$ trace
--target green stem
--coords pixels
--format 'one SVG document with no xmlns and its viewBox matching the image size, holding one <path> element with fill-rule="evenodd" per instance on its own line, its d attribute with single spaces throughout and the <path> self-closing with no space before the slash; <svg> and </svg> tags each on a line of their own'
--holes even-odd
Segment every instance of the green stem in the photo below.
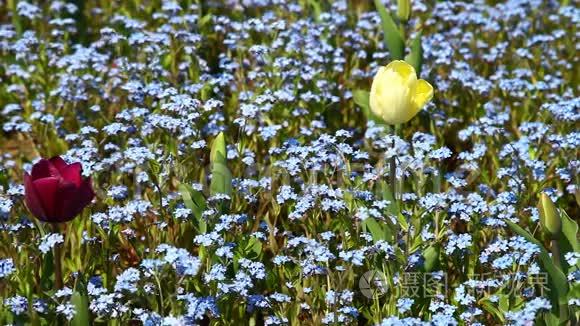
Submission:
<svg viewBox="0 0 580 326">
<path fill-rule="evenodd" d="M 392 201 L 393 201 L 391 205 L 394 205 L 396 211 L 395 215 L 399 213 L 398 200 L 397 202 L 396 171 L 397 167 L 396 166 L 396 156 L 392 156 L 390 159 L 390 170 L 389 174 L 390 182 L 390 189 L 392 197 Z M 400 228 L 398 223 L 395 223 L 395 249 L 398 245 L 400 240 Z M 397 130 L 396 126 L 392 126 L 391 130 L 393 138 L 392 143 L 393 150 L 395 146 L 395 138 L 394 138 L 397 134 Z"/>
<path fill-rule="evenodd" d="M 397 199 L 396 192 L 396 157 L 394 156 L 390 158 L 390 174 L 389 172 L 390 180 L 390 188 L 393 199 L 394 204 L 396 204 Z"/>
<path fill-rule="evenodd" d="M 163 302 L 164 302 L 163 294 L 162 289 L 161 282 L 157 274 L 158 273 L 153 273 L 153 275 L 156 281 L 158 289 L 159 310 L 159 314 L 163 316 L 164 314 Z"/>
<path fill-rule="evenodd" d="M 22 26 L 21 21 L 16 9 L 17 8 L 18 0 L 8 0 L 7 3 L 7 8 L 11 11 L 12 21 L 13 26 L 14 26 L 18 36 L 22 35 Z"/>
<path fill-rule="evenodd" d="M 63 287 L 62 264 L 62 257 L 61 248 L 59 244 L 55 244 L 54 248 L 53 248 L 55 280 L 55 289 L 60 289 Z M 58 223 L 54 223 L 53 225 L 52 223 L 53 230 L 55 233 L 60 234 L 60 228 Z"/>
</svg>

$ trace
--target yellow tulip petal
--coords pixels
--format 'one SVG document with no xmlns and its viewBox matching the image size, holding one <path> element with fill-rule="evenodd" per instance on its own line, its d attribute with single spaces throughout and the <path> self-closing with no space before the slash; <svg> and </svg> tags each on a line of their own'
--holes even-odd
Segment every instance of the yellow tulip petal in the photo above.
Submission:
<svg viewBox="0 0 580 326">
<path fill-rule="evenodd" d="M 413 99 L 414 104 L 416 107 L 417 111 L 421 109 L 426 103 L 432 99 L 433 95 L 433 87 L 426 81 L 422 79 L 421 79 L 417 81 L 416 90 L 416 92 Z"/>
<path fill-rule="evenodd" d="M 401 60 L 395 60 L 390 63 L 386 66 L 386 70 L 392 70 L 396 72 L 404 81 L 408 81 L 411 79 L 416 80 L 416 73 L 414 67 L 406 62 Z"/>
</svg>

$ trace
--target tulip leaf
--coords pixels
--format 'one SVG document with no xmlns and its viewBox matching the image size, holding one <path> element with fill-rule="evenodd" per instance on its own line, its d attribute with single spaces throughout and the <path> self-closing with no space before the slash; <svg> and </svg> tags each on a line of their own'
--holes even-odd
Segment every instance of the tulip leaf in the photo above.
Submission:
<svg viewBox="0 0 580 326">
<path fill-rule="evenodd" d="M 374 0 L 375 5 L 379 15 L 381 19 L 381 23 L 384 36 L 384 42 L 386 46 L 389 50 L 392 60 L 402 60 L 404 56 L 404 42 L 403 38 L 400 33 L 394 20 L 381 1 L 382 0 Z"/>
<path fill-rule="evenodd" d="M 508 295 L 504 293 L 501 293 L 497 295 L 499 299 L 498 302 L 498 306 L 500 310 L 506 312 L 510 310 L 510 308 L 509 295 Z"/>
<path fill-rule="evenodd" d="M 577 222 L 571 219 L 563 209 L 559 209 L 562 226 L 562 235 L 557 240 L 560 248 L 561 256 L 560 260 L 563 265 L 564 272 L 568 273 L 570 268 L 574 268 L 574 266 L 569 266 L 564 256 L 567 252 L 580 252 L 580 246 L 578 240 L 578 226 Z M 576 265 L 580 266 L 580 262 Z"/>
<path fill-rule="evenodd" d="M 218 194 L 222 194 L 231 195 L 232 191 L 232 175 L 228 168 L 225 164 L 218 163 L 214 163 L 212 168 L 212 172 L 210 188 L 210 193 L 212 196 Z"/>
<path fill-rule="evenodd" d="M 392 242 L 393 235 L 389 227 L 385 224 L 381 225 L 378 221 L 371 217 L 369 217 L 362 221 L 362 226 L 364 231 L 370 233 L 372 237 L 374 243 L 378 242 L 379 240 L 383 240 L 388 242 Z"/>
<path fill-rule="evenodd" d="M 53 288 L 54 276 L 54 261 L 53 254 L 52 250 L 46 253 L 43 258 L 42 267 L 41 278 L 40 282 L 42 288 L 47 290 Z"/>
<path fill-rule="evenodd" d="M 560 209 L 561 218 L 562 222 L 562 232 L 564 236 L 561 240 L 565 239 L 566 243 L 566 248 L 562 243 L 560 248 L 562 251 L 573 252 L 580 252 L 580 244 L 578 240 L 578 225 L 576 221 L 572 220 L 564 210 Z"/>
<path fill-rule="evenodd" d="M 380 184 L 383 200 L 389 201 L 390 203 L 389 207 L 389 211 L 392 215 L 396 216 L 399 221 L 402 217 L 399 217 L 400 213 L 399 208 L 391 190 L 391 189 L 390 185 L 386 182 L 381 180 Z M 403 224 L 407 225 L 406 219 Z M 403 219 L 404 221 L 404 216 Z"/>
<path fill-rule="evenodd" d="M 364 115 L 368 117 L 371 112 L 370 111 L 370 92 L 365 90 L 359 89 L 352 91 L 353 97 L 353 99 L 356 105 L 360 106 L 363 111 Z"/>
<path fill-rule="evenodd" d="M 213 142 L 211 149 L 210 158 L 210 162 L 212 165 L 216 163 L 220 163 L 225 166 L 227 155 L 225 138 L 223 132 L 220 132 Z"/>
<path fill-rule="evenodd" d="M 496 306 L 496 304 L 491 302 L 487 299 L 480 301 L 481 306 L 488 312 L 492 314 L 497 318 L 503 323 L 505 322 L 505 319 L 502 312 Z"/>
<path fill-rule="evenodd" d="M 425 249 L 422 254 L 423 258 L 424 258 L 423 269 L 425 272 L 430 273 L 435 270 L 439 268 L 440 256 L 440 246 L 437 244 L 433 244 Z"/>
<path fill-rule="evenodd" d="M 262 252 L 262 244 L 258 238 L 254 237 L 250 237 L 250 238 L 239 246 L 237 250 L 241 257 L 243 257 L 249 259 L 259 259 L 260 256 Z"/>
<path fill-rule="evenodd" d="M 17 1 L 13 1 L 7 0 L 9 1 L 5 2 L 8 9 L 8 10 L 12 12 L 11 16 L 12 20 L 12 24 L 18 36 L 19 36 L 19 38 L 23 31 L 22 20 L 21 22 L 21 17 L 17 12 Z"/>
<path fill-rule="evenodd" d="M 414 67 L 415 70 L 418 77 L 420 76 L 422 66 L 423 54 L 422 43 L 421 41 L 422 37 L 421 33 L 418 33 L 411 43 L 410 49 L 410 53 L 405 57 L 405 61 Z"/>
<path fill-rule="evenodd" d="M 570 285 L 569 298 L 570 299 L 579 298 L 580 296 L 580 282 L 574 282 L 574 283 Z"/>
<path fill-rule="evenodd" d="M 210 195 L 223 194 L 230 196 L 232 192 L 232 175 L 227 166 L 227 155 L 225 138 L 223 133 L 220 133 L 213 142 L 210 155 L 211 168 L 211 172 Z M 224 208 L 223 204 L 221 208 Z"/>
<path fill-rule="evenodd" d="M 381 118 L 375 115 L 370 108 L 370 92 L 365 90 L 358 89 L 353 91 L 353 99 L 356 105 L 360 106 L 364 115 L 368 121 L 374 121 L 378 125 L 384 124 Z"/>
<path fill-rule="evenodd" d="M 198 231 L 205 234 L 207 227 L 206 223 L 203 217 L 203 213 L 206 207 L 206 202 L 204 197 L 202 193 L 194 189 L 190 186 L 186 184 L 180 184 L 179 189 L 186 207 L 191 210 L 198 223 Z"/>
<path fill-rule="evenodd" d="M 71 321 L 70 326 L 86 326 L 90 325 L 89 299 L 86 294 L 84 289 L 80 289 L 78 285 L 77 287 L 78 288 L 71 297 L 71 304 L 74 306 L 75 312 L 74 318 Z"/>
<path fill-rule="evenodd" d="M 558 318 L 558 316 L 551 312 L 547 312 L 545 313 L 540 315 L 535 321 L 536 325 L 542 325 L 543 321 L 543 325 L 550 326 L 556 326 L 561 324 L 560 322 L 560 318 Z M 543 317 L 543 320 L 539 318 L 540 318 Z"/>
<path fill-rule="evenodd" d="M 564 316 L 560 315 L 560 319 L 564 321 L 566 320 L 568 285 L 565 274 L 559 269 L 555 265 L 550 256 L 542 244 L 529 233 L 518 225 L 510 221 L 506 221 L 506 222 L 512 231 L 523 237 L 529 242 L 535 244 L 539 247 L 540 251 L 539 257 L 541 265 L 548 275 L 548 287 L 550 290 L 549 294 L 552 302 L 552 310 L 555 314 L 561 311 Z"/>
</svg>

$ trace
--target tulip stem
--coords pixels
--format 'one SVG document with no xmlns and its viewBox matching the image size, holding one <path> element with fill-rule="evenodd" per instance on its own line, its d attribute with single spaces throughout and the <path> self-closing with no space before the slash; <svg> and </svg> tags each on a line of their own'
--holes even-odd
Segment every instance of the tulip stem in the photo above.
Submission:
<svg viewBox="0 0 580 326">
<path fill-rule="evenodd" d="M 396 126 L 392 126 L 391 132 L 393 137 L 392 142 L 393 152 L 395 153 L 390 159 L 390 169 L 389 173 L 390 185 L 391 194 L 393 199 L 393 204 L 397 205 L 396 186 L 396 154 L 395 150 L 396 142 L 395 138 L 397 134 L 397 130 Z"/>
<path fill-rule="evenodd" d="M 393 155 L 390 159 L 390 172 L 389 170 L 390 188 L 392 197 L 392 201 L 394 201 L 390 204 L 394 206 L 397 211 L 397 215 L 399 210 L 397 201 L 396 176 L 396 155 Z M 399 243 L 400 239 L 400 233 L 399 235 L 400 228 L 398 222 L 395 225 L 395 247 L 397 247 Z M 393 137 L 392 144 L 394 151 L 395 145 L 395 138 L 394 138 L 397 134 L 397 129 L 393 125 L 392 132 Z"/>
<path fill-rule="evenodd" d="M 62 258 L 60 245 L 58 243 L 54 245 L 53 252 L 54 260 L 55 282 L 55 287 L 57 290 L 62 288 L 63 286 L 62 268 L 62 264 L 61 260 Z M 53 226 L 53 231 L 56 233 L 60 233 L 59 223 L 55 223 L 51 226 Z"/>
<path fill-rule="evenodd" d="M 396 204 L 397 199 L 396 194 L 396 157 L 394 156 L 390 158 L 390 170 L 389 174 L 390 178 L 390 184 L 391 192 L 393 199 L 393 204 Z"/>
</svg>

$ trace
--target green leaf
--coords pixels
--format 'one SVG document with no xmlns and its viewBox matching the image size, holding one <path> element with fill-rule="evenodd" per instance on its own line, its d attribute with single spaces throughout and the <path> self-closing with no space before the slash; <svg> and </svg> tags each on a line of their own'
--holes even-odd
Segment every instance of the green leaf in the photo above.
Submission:
<svg viewBox="0 0 580 326">
<path fill-rule="evenodd" d="M 210 162 L 212 165 L 218 163 L 225 165 L 227 160 L 226 144 L 225 139 L 223 132 L 220 132 L 213 142 L 211 149 L 210 158 Z"/>
<path fill-rule="evenodd" d="M 437 175 L 433 176 L 433 192 L 436 193 L 440 193 L 441 191 L 442 177 L 442 173 L 438 172 Z"/>
<path fill-rule="evenodd" d="M 154 184 L 159 184 L 161 171 L 161 166 L 159 162 L 155 160 L 151 160 L 149 161 L 148 162 L 149 170 L 147 171 L 148 175 L 152 182 L 156 183 Z"/>
<path fill-rule="evenodd" d="M 78 292 L 74 292 L 71 298 L 71 303 L 75 308 L 75 313 L 74 317 L 71 322 L 71 326 L 81 326 L 90 325 L 89 318 L 89 301 L 86 295 L 82 295 Z"/>
<path fill-rule="evenodd" d="M 505 319 L 502 312 L 495 305 L 495 304 L 487 300 L 484 300 L 480 302 L 480 303 L 483 308 L 490 313 L 500 320 L 503 325 L 505 323 Z"/>
<path fill-rule="evenodd" d="M 559 319 L 558 316 L 553 313 L 549 312 L 543 314 L 544 320 L 543 320 L 546 326 L 557 326 L 561 324 Z"/>
<path fill-rule="evenodd" d="M 509 296 L 506 294 L 500 293 L 502 294 L 498 294 L 499 300 L 499 307 L 501 311 L 509 311 L 510 309 Z"/>
<path fill-rule="evenodd" d="M 224 194 L 231 195 L 232 191 L 232 175 L 228 168 L 225 164 L 215 163 L 212 168 L 212 172 L 210 188 L 210 193 L 212 196 L 218 194 Z"/>
<path fill-rule="evenodd" d="M 540 249 L 539 259 L 542 266 L 548 275 L 548 287 L 550 290 L 549 294 L 551 299 L 554 313 L 561 312 L 560 318 L 563 322 L 567 320 L 567 305 L 568 283 L 565 274 L 555 266 L 550 256 L 542 244 L 529 233 L 518 225 L 510 221 L 506 221 L 511 230 L 523 237 L 529 242 L 536 244 Z"/>
<path fill-rule="evenodd" d="M 378 221 L 371 217 L 370 217 L 362 221 L 362 226 L 364 231 L 368 231 L 371 235 L 375 244 L 378 240 L 383 240 L 388 242 L 392 242 L 393 236 L 389 227 L 385 224 L 381 225 Z"/>
<path fill-rule="evenodd" d="M 421 70 L 422 68 L 423 52 L 421 39 L 422 37 L 421 33 L 418 33 L 411 43 L 410 49 L 410 53 L 405 57 L 405 61 L 414 67 L 418 77 L 420 76 Z"/>
<path fill-rule="evenodd" d="M 580 245 L 578 239 L 578 226 L 577 222 L 571 219 L 563 209 L 559 209 L 562 226 L 561 236 L 557 239 L 560 249 L 561 255 L 560 260 L 562 263 L 564 271 L 567 275 L 571 268 L 575 268 L 575 266 L 569 266 L 564 256 L 568 252 L 580 252 Z M 580 267 L 580 262 L 575 265 Z"/>
<path fill-rule="evenodd" d="M 320 21 L 320 17 L 322 10 L 320 3 L 316 0 L 307 0 L 308 4 L 312 9 L 315 20 L 318 22 Z M 310 8 L 308 8 L 308 11 L 310 11 Z"/>
<path fill-rule="evenodd" d="M 198 26 L 203 27 L 206 25 L 210 24 L 212 20 L 213 16 L 211 13 L 208 13 L 202 17 L 198 20 Z"/>
<path fill-rule="evenodd" d="M 192 211 L 193 214 L 197 221 L 198 226 L 197 228 L 200 233 L 205 233 L 207 229 L 206 223 L 203 217 L 203 213 L 206 207 L 206 202 L 205 198 L 201 192 L 193 189 L 192 187 L 186 184 L 179 184 L 179 190 L 182 196 L 185 206 Z"/>
<path fill-rule="evenodd" d="M 560 211 L 562 222 L 562 232 L 564 237 L 559 240 L 565 240 L 565 243 L 560 243 L 560 249 L 565 252 L 569 252 L 573 251 L 576 252 L 580 252 L 580 244 L 578 240 L 578 225 L 576 221 L 572 220 L 564 210 L 560 209 Z"/>
<path fill-rule="evenodd" d="M 374 114 L 370 108 L 370 92 L 362 89 L 352 90 L 353 98 L 355 104 L 361 107 L 363 113 L 368 121 L 373 121 L 377 124 L 384 124 L 384 121 L 379 117 Z"/>
<path fill-rule="evenodd" d="M 580 283 L 578 282 L 572 283 L 569 291 L 569 299 L 575 299 L 580 298 Z"/>
<path fill-rule="evenodd" d="M 405 217 L 399 212 L 396 216 L 398 222 L 401 227 L 402 230 L 406 232 L 408 230 L 409 226 L 407 221 Z"/>
<path fill-rule="evenodd" d="M 70 324 L 72 326 L 83 326 L 90 325 L 89 299 L 87 295 L 85 286 L 82 279 L 82 274 L 81 276 L 79 272 L 79 277 L 76 282 L 74 292 L 71 298 L 71 303 L 74 307 L 75 311 L 75 314 Z"/>
<path fill-rule="evenodd" d="M 53 288 L 54 276 L 54 264 L 53 251 L 51 250 L 46 253 L 43 258 L 42 267 L 41 279 L 40 281 L 42 289 L 48 290 Z"/>
<path fill-rule="evenodd" d="M 383 200 L 386 200 L 390 202 L 390 204 L 388 207 L 389 211 L 392 215 L 396 216 L 399 221 L 402 218 L 398 215 L 400 215 L 400 212 L 397 204 L 391 191 L 391 187 L 390 186 L 387 182 L 381 180 L 380 184 L 383 196 Z M 406 221 L 403 216 L 404 224 L 407 225 Z"/>
<path fill-rule="evenodd" d="M 262 244 L 260 240 L 255 237 L 250 237 L 247 242 L 243 247 L 241 250 L 242 257 L 244 257 L 250 259 L 258 259 L 260 256 L 262 252 Z"/>
<path fill-rule="evenodd" d="M 12 10 L 12 25 L 13 25 L 18 36 L 22 34 L 23 30 L 22 21 L 20 20 L 20 16 L 17 11 L 17 5 L 18 1 L 16 0 L 8 0 L 6 3 L 7 7 L 11 12 Z"/>
<path fill-rule="evenodd" d="M 227 166 L 227 159 L 226 144 L 224 134 L 220 133 L 213 142 L 210 155 L 211 168 L 211 172 L 210 195 L 223 194 L 230 196 L 232 193 L 232 175 Z M 222 210 L 226 208 L 222 205 Z"/>
<path fill-rule="evenodd" d="M 424 259 L 423 270 L 428 273 L 430 273 L 435 270 L 439 268 L 440 258 L 440 248 L 439 244 L 433 244 L 425 249 L 422 254 L 422 255 Z"/>
<path fill-rule="evenodd" d="M 353 97 L 354 102 L 359 106 L 360 106 L 367 117 L 370 113 L 370 92 L 365 90 L 359 89 L 352 91 Z"/>
<path fill-rule="evenodd" d="M 383 34 L 384 32 L 384 42 L 386 46 L 389 50 L 392 60 L 402 60 L 404 56 L 404 41 L 392 17 L 380 0 L 374 0 L 375 5 L 381 19 Z"/>
</svg>

